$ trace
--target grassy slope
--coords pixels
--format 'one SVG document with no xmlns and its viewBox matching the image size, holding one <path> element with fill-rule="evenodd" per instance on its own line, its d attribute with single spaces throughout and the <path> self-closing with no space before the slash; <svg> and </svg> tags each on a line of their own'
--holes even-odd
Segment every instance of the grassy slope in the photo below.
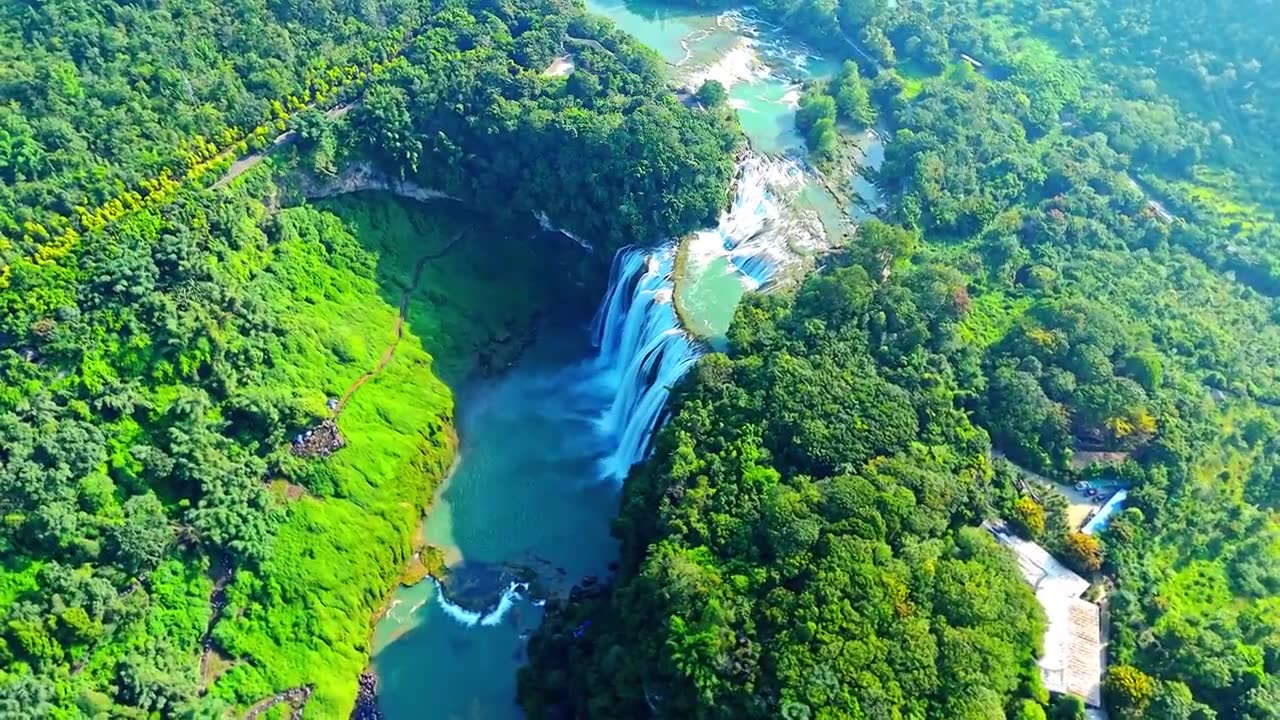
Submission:
<svg viewBox="0 0 1280 720">
<path fill-rule="evenodd" d="M 317 689 L 307 709 L 308 717 L 336 717 L 348 713 L 355 699 L 355 680 L 367 663 L 369 624 L 410 553 L 416 522 L 451 463 L 455 446 L 452 393 L 437 375 L 460 381 L 475 350 L 497 332 L 518 332 L 537 306 L 538 291 L 531 278 L 511 278 L 510 267 L 529 268 L 529 263 L 492 266 L 494 233 L 479 230 L 476 220 L 448 207 L 427 206 L 382 195 L 361 195 L 280 212 L 281 242 L 261 251 L 258 273 L 247 273 L 257 295 L 282 311 L 291 323 L 281 356 L 264 376 L 263 387 L 291 388 L 317 411 L 375 365 L 393 337 L 399 302 L 420 256 L 438 251 L 461 232 L 464 238 L 447 256 L 425 264 L 397 352 L 382 372 L 357 390 L 338 421 L 348 445 L 310 474 L 334 489 L 333 498 L 307 495 L 288 504 L 272 561 L 259 575 L 240 573 L 228 589 L 229 607 L 214 635 L 236 662 L 218 681 L 213 692 L 242 705 L 289 687 L 312 683 Z"/>
<path fill-rule="evenodd" d="M 1242 612 L 1254 612 L 1260 617 L 1280 614 L 1280 597 L 1252 598 L 1238 592 L 1229 575 L 1228 564 L 1237 552 L 1235 544 L 1221 541 L 1218 528 L 1196 528 L 1195 533 L 1165 534 L 1162 539 L 1163 552 L 1151 559 L 1160 580 L 1153 592 L 1167 604 L 1168 611 L 1156 624 L 1156 628 L 1183 620 L 1235 623 Z M 1198 502 L 1229 508 L 1242 503 L 1245 480 L 1257 458 L 1257 451 L 1243 446 L 1234 435 L 1239 423 L 1251 415 L 1265 411 L 1250 403 L 1241 401 L 1228 405 L 1222 413 L 1220 435 L 1211 452 L 1200 458 L 1193 470 Z M 1280 530 L 1280 515 L 1272 513 L 1268 527 Z M 1280 557 L 1280 547 L 1271 546 L 1271 557 Z"/>
</svg>

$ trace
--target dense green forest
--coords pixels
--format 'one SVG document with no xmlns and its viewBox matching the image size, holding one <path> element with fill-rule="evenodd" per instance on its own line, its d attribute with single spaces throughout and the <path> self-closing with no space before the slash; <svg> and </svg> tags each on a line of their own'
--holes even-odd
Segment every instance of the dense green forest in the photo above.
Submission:
<svg viewBox="0 0 1280 720">
<path fill-rule="evenodd" d="M 1072 707 L 1041 707 L 1035 688 L 1006 686 L 991 672 L 969 681 L 989 705 L 942 706 L 957 694 L 937 691 L 968 671 L 939 663 L 919 690 L 896 697 L 908 672 L 866 649 L 863 665 L 841 666 L 825 629 L 839 626 L 851 646 L 878 635 L 877 613 L 904 612 L 901 596 L 848 596 L 873 584 L 827 581 L 860 568 L 859 555 L 833 555 L 850 538 L 885 542 L 875 568 L 893 568 L 903 553 L 878 500 L 871 524 L 851 530 L 825 500 L 835 478 L 860 477 L 863 501 L 904 486 L 921 503 L 919 486 L 874 469 L 914 452 L 910 467 L 965 489 L 936 536 L 953 557 L 965 558 L 965 524 L 998 513 L 1105 587 L 1112 622 L 1106 702 L 1121 718 L 1277 718 L 1280 709 L 1280 527 L 1275 516 L 1280 352 L 1280 262 L 1274 190 L 1274 79 L 1258 75 L 1275 51 L 1275 13 L 1199 3 L 1170 8 L 1141 2 L 1070 3 L 766 0 L 758 9 L 830 56 L 857 64 L 806 90 L 796 122 L 819 161 L 838 152 L 839 127 L 859 127 L 874 116 L 891 138 L 876 182 L 894 198 L 883 219 L 862 227 L 842 265 L 861 264 L 872 281 L 851 282 L 848 268 L 811 281 L 794 297 L 750 302 L 736 317 L 728 357 L 709 356 L 682 389 L 653 459 L 633 473 L 617 527 L 625 558 L 612 596 L 574 605 L 538 639 L 535 670 L 522 677 L 525 703 L 536 716 L 621 717 L 643 703 L 675 716 L 715 716 L 720 705 L 763 716 L 860 717 L 899 712 L 920 717 L 1073 717 Z M 1011 495 L 1020 468 L 1066 481 L 1103 476 L 1130 483 L 1132 501 L 1098 543 L 1069 531 L 1061 495 Z M 993 458 L 990 475 L 949 460 L 956 441 L 928 433 L 939 417 L 975 430 L 963 460 L 986 454 L 985 439 L 1017 466 Z M 935 639 L 947 637 L 952 619 L 928 617 L 936 581 L 911 574 L 909 601 Z M 875 394 L 876 376 L 905 391 L 922 447 L 903 448 L 893 396 Z M 776 497 L 780 497 L 805 551 L 797 557 L 779 551 Z M 873 112 L 851 113 L 839 104 L 850 79 L 867 84 Z M 1083 451 L 1105 451 L 1113 464 L 1089 465 Z M 846 92 L 845 108 L 860 107 L 857 89 Z M 868 385 L 847 386 L 847 367 Z"/>
<path fill-rule="evenodd" d="M 1032 139 L 1060 135 L 1107 144 L 1119 160 L 1110 168 L 1129 177 L 1116 179 L 1145 193 L 1188 223 L 1178 226 L 1175 240 L 1211 267 L 1233 273 L 1250 287 L 1269 296 L 1280 296 L 1280 197 L 1274 189 L 1280 161 L 1274 141 L 1280 114 L 1278 80 L 1265 69 L 1280 61 L 1280 20 L 1265 1 L 1240 4 L 1201 0 L 1170 8 L 1145 0 L 1041 0 L 915 0 L 895 3 L 884 0 L 763 0 L 757 8 L 833 58 L 850 58 L 868 75 L 902 87 L 908 100 L 920 92 L 927 77 L 964 71 L 964 53 L 1018 105 L 1025 131 Z M 690 0 L 693 5 L 712 9 L 734 4 L 720 0 Z M 888 104 L 893 91 L 885 90 L 879 100 Z"/>
<path fill-rule="evenodd" d="M 64 229 L 79 213 L 101 205 L 129 190 L 143 190 L 146 181 L 173 174 L 241 140 L 265 122 L 281 120 L 288 113 L 314 101 L 333 102 L 349 82 L 367 73 L 373 64 L 393 56 L 422 22 L 427 5 L 404 1 L 288 3 L 210 3 L 197 0 L 139 5 L 59 0 L 35 4 L 9 4 L 0 10 L 0 61 L 5 67 L 0 94 L 0 233 L 11 240 L 39 241 Z"/>
<path fill-rule="evenodd" d="M 416 45 L 405 54 L 410 62 L 389 72 L 386 81 L 371 89 L 352 116 L 356 137 L 384 166 L 462 199 L 464 203 L 488 207 L 506 221 L 523 220 L 540 211 L 581 237 L 590 238 L 605 259 L 620 246 L 674 236 L 715 221 L 733 173 L 732 153 L 739 141 L 735 125 L 723 107 L 717 112 L 689 112 L 669 91 L 663 66 L 656 56 L 600 19 L 584 15 L 539 17 L 540 26 L 513 40 L 472 20 L 459 9 L 460 18 L 442 12 L 433 19 L 455 36 L 467 52 L 457 57 L 441 56 L 429 42 Z M 531 85 L 530 73 L 512 72 L 512 65 L 538 69 L 549 66 L 565 39 L 598 38 L 599 45 L 574 43 L 575 71 L 565 79 Z M 474 35 L 493 32 L 492 46 L 476 42 Z"/>
<path fill-rule="evenodd" d="M 1048 699 L 1034 665 L 1044 618 L 1011 561 L 976 524 L 999 515 L 1104 586 L 1112 624 L 1106 699 L 1117 717 L 1280 719 L 1280 200 L 1278 15 L 1262 0 L 1157 5 L 1149 0 L 763 0 L 758 9 L 842 64 L 836 77 L 806 89 L 797 121 L 819 166 L 841 152 L 842 129 L 878 124 L 890 138 L 877 182 L 893 201 L 828 268 L 791 293 L 751 298 L 737 311 L 726 354 L 709 354 L 674 393 L 671 419 L 627 484 L 615 530 L 623 545 L 612 593 L 570 605 L 534 639 L 521 697 L 533 716 L 1074 718 L 1077 708 Z M 710 225 L 725 202 L 739 139 L 727 102 L 680 103 L 657 56 L 569 0 L 97 3 L 55 0 L 0 7 L 0 675 L 0 717 L 218 717 L 290 688 L 312 687 L 309 717 L 345 716 L 367 659 L 369 627 L 413 549 L 416 522 L 455 454 L 451 387 L 580 282 L 590 297 L 614 249 Z M 1025 470 L 1067 481 L 1105 475 L 1130 484 L 1130 505 L 1096 543 L 1070 531 L 1059 495 L 1022 495 Z M 461 200 L 429 206 L 372 194 L 306 202 L 316 178 L 340 186 L 357 165 Z M 539 213 L 596 245 L 594 256 L 529 242 Z M 309 457 L 294 439 L 329 419 L 346 445 L 330 457 Z M 224 185 L 218 181 L 236 160 L 288 131 L 294 144 Z M 567 77 L 543 72 L 563 52 L 575 59 Z M 1106 467 L 1079 462 L 1085 450 L 1123 459 Z"/>
<path fill-rule="evenodd" d="M 155 717 L 220 715 L 290 688 L 311 687 L 308 717 L 339 717 L 350 711 L 367 657 L 370 624 L 410 554 L 416 522 L 454 455 L 452 383 L 475 371 L 479 352 L 495 361 L 561 290 L 598 282 L 571 243 L 531 242 L 538 210 L 611 248 L 626 242 L 689 231 L 715 215 L 725 197 L 738 135 L 727 113 L 688 109 L 671 98 L 653 55 L 570 3 L 214 4 L 194 1 L 146 6 L 61 2 L 5 7 L 3 118 L 3 261 L 0 279 L 0 714 L 6 717 Z M 339 181 L 356 164 L 446 191 L 483 213 L 364 196 L 304 203 L 307 176 Z M 216 182 L 234 157 L 293 130 L 297 144 L 222 186 Z M 329 457 L 294 438 L 334 419 L 346 446 Z M 550 59 L 573 41 L 588 44 L 571 79 L 543 76 Z"/>
<path fill-rule="evenodd" d="M 794 296 L 754 297 L 740 309 L 730 332 L 728 355 L 708 356 L 679 390 L 672 421 L 662 432 L 653 458 L 628 479 L 615 531 L 622 540 L 622 569 L 611 598 L 578 603 L 542 632 L 530 650 L 536 662 L 521 675 L 524 704 L 536 717 L 644 717 L 646 704 L 662 717 L 802 718 L 827 717 L 1017 717 L 1049 700 L 1034 662 L 1044 629 L 1043 613 L 1009 555 L 976 522 L 1014 498 L 1009 475 L 995 473 L 987 457 L 988 437 L 957 407 L 957 395 L 976 361 L 972 348 L 957 340 L 962 306 L 949 283 L 956 277 L 942 265 L 907 266 L 908 256 L 898 255 L 892 281 L 878 283 L 883 255 L 871 246 L 854 263 L 813 278 Z M 890 242 L 895 229 L 876 228 Z"/>
<path fill-rule="evenodd" d="M 831 81 L 812 83 L 800 98 L 795 124 L 804 137 L 811 159 L 821 164 L 833 159 L 840 147 L 838 127 L 837 123 L 842 121 L 858 128 L 866 128 L 875 125 L 877 113 L 871 100 L 869 84 L 862 76 L 857 64 L 852 60 L 846 60 L 837 75 Z"/>
</svg>

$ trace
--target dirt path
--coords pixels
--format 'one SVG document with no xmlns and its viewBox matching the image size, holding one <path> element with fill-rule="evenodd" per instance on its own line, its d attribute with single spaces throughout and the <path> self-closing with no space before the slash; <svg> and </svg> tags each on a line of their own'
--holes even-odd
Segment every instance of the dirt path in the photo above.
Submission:
<svg viewBox="0 0 1280 720">
<path fill-rule="evenodd" d="M 1067 519 L 1072 530 L 1077 530 L 1086 522 L 1093 512 L 1101 506 L 1104 501 L 1102 498 L 1091 498 L 1068 483 L 1060 482 L 1023 467 L 1010 460 L 1002 453 L 995 451 L 993 455 L 1005 460 L 1020 473 L 1035 483 L 1047 489 L 1052 489 L 1062 494 L 1068 502 Z M 1035 492 L 1036 488 L 1032 486 L 1030 494 L 1037 502 L 1042 502 L 1041 497 Z"/>
<path fill-rule="evenodd" d="M 340 415 L 353 395 L 360 387 L 380 373 L 391 360 L 403 335 L 403 329 L 407 314 L 409 302 L 420 281 L 422 272 L 428 262 L 441 258 L 451 251 L 462 240 L 463 234 L 458 232 L 444 248 L 436 252 L 422 256 L 415 265 L 410 285 L 402 294 L 395 329 L 395 336 L 391 343 L 387 346 L 373 369 L 360 376 L 343 394 L 334 413 L 335 418 Z"/>
<path fill-rule="evenodd" d="M 227 568 L 220 572 L 214 582 L 209 601 L 211 612 L 210 618 L 205 631 L 201 638 L 200 677 L 201 686 L 200 691 L 202 695 L 206 692 L 207 675 L 209 658 L 213 649 L 213 642 L 211 636 L 211 632 L 219 620 L 226 605 L 226 596 L 225 589 L 232 577 L 231 569 Z"/>
<path fill-rule="evenodd" d="M 291 130 L 277 136 L 269 146 L 260 151 L 252 153 L 238 159 L 231 165 L 226 174 L 212 185 L 213 189 L 224 187 L 240 175 L 259 164 L 271 153 L 296 141 L 298 136 L 297 132 Z M 330 109 L 324 114 L 325 118 L 331 120 L 339 118 L 346 114 L 354 107 L 354 103 L 347 103 Z M 310 105 L 307 109 L 315 106 Z"/>
</svg>

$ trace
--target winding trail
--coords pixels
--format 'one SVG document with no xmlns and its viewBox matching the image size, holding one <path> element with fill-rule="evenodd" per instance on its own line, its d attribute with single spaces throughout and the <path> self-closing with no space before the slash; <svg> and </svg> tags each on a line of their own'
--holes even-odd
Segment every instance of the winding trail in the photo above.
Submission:
<svg viewBox="0 0 1280 720">
<path fill-rule="evenodd" d="M 226 596 L 225 589 L 232 577 L 231 567 L 224 565 L 223 569 L 219 572 L 213 585 L 208 604 L 211 611 L 210 618 L 200 642 L 201 650 L 199 673 L 200 687 L 200 694 L 207 692 L 208 678 L 207 679 L 209 658 L 213 650 L 212 630 L 220 619 L 226 606 Z"/>
<path fill-rule="evenodd" d="M 340 415 L 355 392 L 365 383 L 379 374 L 391 360 L 402 337 L 404 324 L 407 317 L 408 304 L 420 281 L 422 272 L 428 262 L 444 257 L 462 240 L 464 234 L 460 232 L 455 235 L 444 248 L 436 252 L 422 256 L 415 265 L 411 282 L 402 294 L 395 329 L 395 337 L 385 349 L 374 368 L 360 376 L 343 394 L 334 413 L 335 419 Z"/>
<path fill-rule="evenodd" d="M 260 163 L 271 153 L 296 141 L 298 135 L 297 131 L 290 130 L 276 136 L 270 145 L 259 151 L 241 157 L 235 160 L 224 175 L 211 185 L 211 189 L 223 188 L 233 180 Z M 324 117 L 330 121 L 344 116 L 356 105 L 355 101 L 334 107 L 325 112 Z M 227 150 L 220 157 L 227 157 L 233 150 Z M 314 103 L 308 105 L 303 109 L 310 109 L 314 107 Z"/>
<path fill-rule="evenodd" d="M 209 624 L 205 625 L 205 634 L 200 635 L 200 693 L 202 697 L 209 690 L 209 657 L 214 651 L 214 627 L 223 616 L 223 610 L 227 610 L 227 586 L 232 580 L 232 570 L 225 557 L 217 562 L 221 569 L 215 571 L 214 588 L 209 594 Z"/>
</svg>

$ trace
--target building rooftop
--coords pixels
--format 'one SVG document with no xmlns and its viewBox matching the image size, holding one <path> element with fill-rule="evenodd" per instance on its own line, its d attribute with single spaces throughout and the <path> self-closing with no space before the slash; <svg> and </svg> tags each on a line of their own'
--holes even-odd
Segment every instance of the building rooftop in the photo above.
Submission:
<svg viewBox="0 0 1280 720">
<path fill-rule="evenodd" d="M 1113 495 L 1081 529 L 1082 534 L 1092 535 L 1106 528 L 1114 514 L 1120 510 L 1128 495 L 1127 490 L 1121 489 Z"/>
<path fill-rule="evenodd" d="M 1102 707 L 1101 682 L 1103 670 L 1103 644 L 1101 640 L 1101 615 L 1098 605 L 1081 598 L 1091 583 L 1064 566 L 1039 545 L 1016 537 L 1002 528 L 987 526 L 997 540 L 1013 551 L 1025 580 L 1032 586 L 1047 616 L 1048 624 L 1044 639 L 1044 653 L 1038 662 L 1045 686 L 1052 693 L 1077 695 L 1091 707 Z"/>
<path fill-rule="evenodd" d="M 991 528 L 998 541 L 1012 549 L 1025 579 L 1039 594 L 1042 590 L 1050 591 L 1055 595 L 1066 597 L 1080 597 L 1088 588 L 1090 583 L 1066 567 L 1038 544 L 1022 539 L 1002 529 Z"/>
</svg>

